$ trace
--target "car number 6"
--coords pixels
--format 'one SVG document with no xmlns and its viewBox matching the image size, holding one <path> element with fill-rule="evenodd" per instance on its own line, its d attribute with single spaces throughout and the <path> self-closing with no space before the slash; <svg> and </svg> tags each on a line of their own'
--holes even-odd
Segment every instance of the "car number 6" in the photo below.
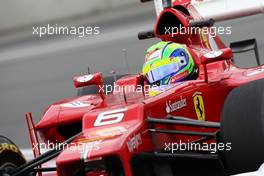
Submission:
<svg viewBox="0 0 264 176">
<path fill-rule="evenodd" d="M 123 111 L 124 112 L 128 109 L 126 108 L 121 108 L 123 109 L 119 109 L 103 112 L 98 115 L 96 120 L 94 124 L 94 126 L 100 126 L 112 124 L 120 122 L 123 120 L 124 115 Z"/>
</svg>

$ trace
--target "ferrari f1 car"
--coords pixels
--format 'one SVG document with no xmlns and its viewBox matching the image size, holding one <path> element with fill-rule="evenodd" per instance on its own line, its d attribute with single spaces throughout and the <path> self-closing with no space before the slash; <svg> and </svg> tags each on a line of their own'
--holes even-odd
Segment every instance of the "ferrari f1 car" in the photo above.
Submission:
<svg viewBox="0 0 264 176">
<path fill-rule="evenodd" d="M 79 96 L 54 103 L 46 109 L 41 120 L 35 126 L 31 114 L 26 114 L 28 127 L 35 158 L 27 162 L 15 144 L 5 137 L 0 137 L 0 175 L 9 176 L 47 175 L 70 176 L 130 176 L 134 175 L 138 176 L 205 175 L 229 175 L 257 170 L 264 161 L 264 66 L 260 65 L 253 68 L 238 68 L 233 62 L 233 54 L 232 49 L 225 46 L 218 37 L 210 34 L 197 34 L 173 35 L 166 33 L 165 28 L 182 26 L 187 28 L 192 27 L 203 29 L 212 27 L 214 20 L 201 18 L 192 3 L 186 0 L 172 2 L 168 1 L 163 2 L 164 9 L 159 13 L 154 30 L 140 33 L 138 38 L 142 39 L 156 37 L 164 41 L 170 41 L 186 45 L 194 60 L 197 70 L 195 79 L 179 82 L 163 92 L 151 96 L 144 77 L 140 74 L 122 76 L 114 84 L 120 88 L 105 96 L 103 79 L 101 73 L 90 74 L 74 77 L 74 86 L 79 88 Z M 248 40 L 232 44 L 233 52 L 241 52 L 254 48 L 255 40 Z M 45 167 L 45 163 L 52 159 L 56 160 L 56 167 Z M 39 150 L 43 148 L 42 142 L 51 149 L 43 154 Z M 91 87 L 97 87 L 97 91 L 94 95 Z M 123 87 L 127 86 L 134 87 L 129 91 Z M 140 91 L 135 91 L 138 87 L 142 87 Z M 195 173 L 186 174 L 190 171 L 195 171 Z"/>
</svg>

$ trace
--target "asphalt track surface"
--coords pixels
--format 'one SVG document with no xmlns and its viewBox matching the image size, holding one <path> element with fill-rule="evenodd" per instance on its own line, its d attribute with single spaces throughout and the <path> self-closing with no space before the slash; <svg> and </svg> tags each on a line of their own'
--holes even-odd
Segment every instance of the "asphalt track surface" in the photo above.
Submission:
<svg viewBox="0 0 264 176">
<path fill-rule="evenodd" d="M 43 41 L 27 40 L 19 43 L 11 44 L 7 47 L 3 45 L 0 49 L 0 134 L 7 136 L 13 140 L 19 147 L 26 148 L 30 146 L 28 138 L 26 124 L 24 118 L 24 112 L 32 111 L 36 122 L 40 119 L 41 114 L 46 107 L 53 102 L 76 95 L 76 91 L 73 86 L 72 81 L 73 76 L 87 72 L 87 66 L 90 66 L 92 72 L 100 71 L 107 75 L 113 69 L 119 74 L 127 72 L 127 68 L 123 49 L 126 49 L 126 53 L 130 71 L 131 73 L 140 71 L 144 58 L 144 50 L 158 40 L 154 39 L 139 41 L 137 38 L 137 33 L 142 30 L 151 29 L 153 25 L 153 17 L 149 14 L 143 18 L 139 18 L 126 22 L 112 25 L 108 24 L 101 29 L 101 34 L 96 36 L 89 36 L 83 39 L 71 39 L 67 38 L 63 39 L 47 40 Z M 220 23 L 216 25 L 232 26 L 232 35 L 228 36 L 221 36 L 227 47 L 231 41 L 235 41 L 252 38 L 257 38 L 261 58 L 261 62 L 264 63 L 264 34 L 263 36 L 264 21 L 263 14 Z M 250 66 L 255 64 L 254 55 L 250 53 L 243 56 L 240 55 L 237 63 L 241 66 Z"/>
</svg>

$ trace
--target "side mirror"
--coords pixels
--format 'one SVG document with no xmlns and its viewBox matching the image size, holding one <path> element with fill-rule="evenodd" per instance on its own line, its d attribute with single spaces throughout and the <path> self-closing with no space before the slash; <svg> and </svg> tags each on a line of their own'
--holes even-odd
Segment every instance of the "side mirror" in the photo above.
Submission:
<svg viewBox="0 0 264 176">
<path fill-rule="evenodd" d="M 74 85 L 76 88 L 83 87 L 91 85 L 102 85 L 103 83 L 102 74 L 100 73 L 93 73 L 95 74 L 91 74 L 79 76 L 74 77 L 73 82 L 74 80 Z"/>
<path fill-rule="evenodd" d="M 100 73 L 89 74 L 87 75 L 77 76 L 73 78 L 74 85 L 76 88 L 83 87 L 91 85 L 96 85 L 98 89 L 98 93 L 101 97 L 102 99 L 106 98 L 104 96 L 103 88 L 102 90 L 103 84 L 102 73 L 98 72 Z"/>
<path fill-rule="evenodd" d="M 206 64 L 204 65 L 214 62 L 228 60 L 232 60 L 232 56 L 233 56 L 231 48 L 226 48 L 218 50 L 214 51 L 211 51 L 205 54 L 201 57 L 201 60 L 202 64 Z"/>
<path fill-rule="evenodd" d="M 231 48 L 225 48 L 223 49 L 218 50 L 214 51 L 211 51 L 205 54 L 201 57 L 201 62 L 204 66 L 204 72 L 205 78 L 205 82 L 208 83 L 207 65 L 207 64 L 219 61 L 229 60 L 233 60 L 232 59 L 233 54 Z"/>
</svg>

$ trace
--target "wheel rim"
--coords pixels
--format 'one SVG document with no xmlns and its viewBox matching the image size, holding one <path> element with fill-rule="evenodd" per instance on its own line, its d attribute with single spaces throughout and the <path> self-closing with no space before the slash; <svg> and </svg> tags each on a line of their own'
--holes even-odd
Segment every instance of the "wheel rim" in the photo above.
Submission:
<svg viewBox="0 0 264 176">
<path fill-rule="evenodd" d="M 17 166 L 15 164 L 11 163 L 4 163 L 0 168 L 1 172 L 2 170 L 3 176 L 10 176 L 13 171 L 14 171 Z"/>
</svg>

